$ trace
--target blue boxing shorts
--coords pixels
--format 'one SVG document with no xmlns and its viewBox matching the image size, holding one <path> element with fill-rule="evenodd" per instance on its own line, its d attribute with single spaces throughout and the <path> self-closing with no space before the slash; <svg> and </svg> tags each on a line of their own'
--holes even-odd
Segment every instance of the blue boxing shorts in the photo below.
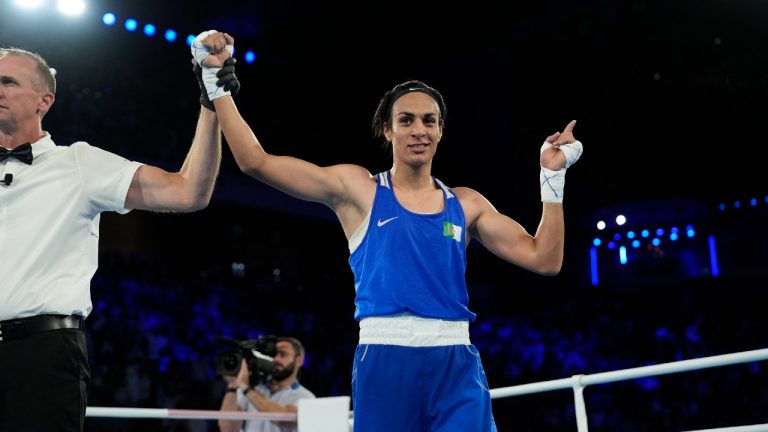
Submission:
<svg viewBox="0 0 768 432">
<path fill-rule="evenodd" d="M 366 339 L 361 336 L 361 341 L 356 350 L 352 374 L 353 420 L 354 432 L 444 432 L 451 431 L 474 432 L 496 432 L 496 428 L 492 413 L 489 389 L 478 351 L 472 344 L 463 344 L 432 346 L 411 346 L 361 343 Z"/>
</svg>

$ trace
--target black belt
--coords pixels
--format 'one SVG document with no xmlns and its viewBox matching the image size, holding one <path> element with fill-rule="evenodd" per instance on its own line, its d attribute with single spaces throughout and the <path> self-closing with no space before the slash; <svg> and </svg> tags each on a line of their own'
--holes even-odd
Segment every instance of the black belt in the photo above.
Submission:
<svg viewBox="0 0 768 432">
<path fill-rule="evenodd" d="M 83 317 L 79 315 L 39 315 L 25 318 L 0 321 L 0 342 L 21 339 L 39 333 L 62 329 L 83 329 Z"/>
</svg>

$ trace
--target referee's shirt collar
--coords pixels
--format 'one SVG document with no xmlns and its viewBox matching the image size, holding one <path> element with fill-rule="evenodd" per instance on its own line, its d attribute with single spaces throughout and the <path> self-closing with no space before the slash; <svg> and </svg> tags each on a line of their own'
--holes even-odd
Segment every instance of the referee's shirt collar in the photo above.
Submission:
<svg viewBox="0 0 768 432">
<path fill-rule="evenodd" d="M 48 132 L 44 132 L 44 136 L 37 141 L 33 143 L 31 143 L 32 145 L 33 158 L 37 158 L 46 152 L 56 147 L 56 146 Z"/>
</svg>

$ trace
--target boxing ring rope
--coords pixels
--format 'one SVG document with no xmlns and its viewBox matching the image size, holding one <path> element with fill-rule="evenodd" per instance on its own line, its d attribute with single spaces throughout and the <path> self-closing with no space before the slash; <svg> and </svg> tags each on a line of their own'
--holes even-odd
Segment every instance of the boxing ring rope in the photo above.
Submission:
<svg viewBox="0 0 768 432">
<path fill-rule="evenodd" d="M 574 394 L 578 432 L 588 432 L 586 408 L 583 391 L 587 385 L 601 384 L 653 376 L 676 373 L 764 360 L 768 359 L 768 349 L 755 350 L 673 362 L 587 375 L 575 375 L 569 378 L 547 381 L 494 389 L 490 389 L 491 399 L 529 394 L 562 389 L 573 388 Z M 768 432 L 768 425 L 744 426 L 752 429 L 730 428 L 711 430 L 721 432 Z"/>
<path fill-rule="evenodd" d="M 586 375 L 581 374 L 567 378 L 493 389 L 490 390 L 491 399 L 495 399 L 572 388 L 574 393 L 578 432 L 588 432 L 586 408 L 583 392 L 586 386 L 703 369 L 759 361 L 768 360 L 768 349 L 754 350 L 633 368 Z M 211 420 L 215 419 L 248 420 L 257 419 L 287 421 L 297 421 L 297 413 L 259 413 L 255 412 L 171 409 L 128 408 L 106 407 L 87 407 L 86 417 L 156 418 L 163 419 L 190 419 Z M 691 431 L 687 432 L 768 432 L 768 425 L 758 425 Z M 350 412 L 350 426 L 353 420 Z"/>
<path fill-rule="evenodd" d="M 760 425 L 742 426 L 736 427 L 732 427 L 712 429 L 701 430 L 689 431 L 687 432 L 768 432 L 768 424 L 764 424 Z"/>
<path fill-rule="evenodd" d="M 260 420 L 293 422 L 298 424 L 298 429 L 303 432 L 351 432 L 353 423 L 352 413 L 349 409 L 350 400 L 348 396 L 298 400 L 299 412 L 287 413 L 271 413 L 236 411 L 204 410 L 143 408 L 99 407 L 87 407 L 85 417 L 129 418 L 180 419 L 203 420 Z"/>
<path fill-rule="evenodd" d="M 229 420 L 251 420 L 255 419 L 281 421 L 297 421 L 297 413 L 269 413 L 237 411 L 203 410 L 175 409 L 149 408 L 130 408 L 108 407 L 87 407 L 86 412 L 86 417 L 131 418 L 179 419 L 189 419 L 212 420 L 224 419 Z"/>
</svg>

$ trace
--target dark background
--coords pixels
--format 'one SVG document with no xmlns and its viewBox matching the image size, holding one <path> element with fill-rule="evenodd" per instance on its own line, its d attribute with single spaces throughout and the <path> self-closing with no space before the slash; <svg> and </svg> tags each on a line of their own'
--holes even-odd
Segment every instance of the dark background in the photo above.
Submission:
<svg viewBox="0 0 768 432">
<path fill-rule="evenodd" d="M 41 53 L 58 72 L 57 102 L 42 123 L 59 145 L 83 140 L 126 157 L 177 170 L 193 137 L 199 94 L 183 37 L 213 28 L 235 35 L 241 91 L 235 101 L 268 152 L 300 157 L 321 165 L 356 162 L 374 173 L 389 169 L 392 160 L 370 134 L 370 119 L 383 92 L 408 79 L 421 79 L 441 91 L 449 107 L 445 131 L 432 172 L 450 186 L 469 186 L 483 193 L 496 207 L 534 233 L 539 220 L 538 149 L 543 139 L 576 118 L 575 136 L 586 146 L 580 162 L 568 171 L 566 193 L 566 257 L 562 274 L 552 279 L 533 275 L 497 259 L 476 244 L 469 249 L 470 307 L 479 314 L 471 337 L 482 353 L 491 388 L 762 348 L 767 322 L 759 307 L 766 301 L 766 198 L 764 124 L 768 92 L 767 3 L 756 1 L 635 1 L 418 3 L 252 2 L 90 1 L 83 17 L 64 18 L 50 6 L 26 12 L 7 0 L 0 7 L 0 46 L 16 46 Z M 310 354 L 302 382 L 319 396 L 347 394 L 357 324 L 352 319 L 354 293 L 345 239 L 331 211 L 318 204 L 299 202 L 240 174 L 226 146 L 221 175 L 210 207 L 190 215 L 133 212 L 125 216 L 103 215 L 101 267 L 93 283 L 94 312 L 88 317 L 94 374 L 90 405 L 217 409 L 222 388 L 211 370 L 214 334 L 253 338 L 264 333 L 291 334 L 303 339 Z M 764 366 L 759 363 L 587 388 L 591 430 L 682 430 L 767 422 Z M 614 254 L 599 248 L 602 278 L 598 286 L 590 285 L 589 250 L 598 218 L 609 222 L 618 211 L 628 215 L 630 228 L 696 225 L 700 240 L 660 249 L 642 248 L 627 268 L 617 265 Z M 493 407 L 500 430 L 575 430 L 571 393 L 567 391 L 496 400 Z M 147 422 L 149 430 L 213 429 L 213 422 Z M 129 16 L 158 26 L 156 37 L 127 32 L 120 23 Z M 717 236 L 722 274 L 712 277 L 705 238 Z M 140 423 L 89 420 L 94 430 L 130 430 Z M 106 28 L 100 19 L 107 10 L 116 13 L 119 24 Z M 169 26 L 181 35 L 169 44 L 160 34 Z M 247 65 L 241 57 L 247 48 L 256 51 L 257 62 Z M 685 255 L 695 264 L 674 264 Z"/>
</svg>

